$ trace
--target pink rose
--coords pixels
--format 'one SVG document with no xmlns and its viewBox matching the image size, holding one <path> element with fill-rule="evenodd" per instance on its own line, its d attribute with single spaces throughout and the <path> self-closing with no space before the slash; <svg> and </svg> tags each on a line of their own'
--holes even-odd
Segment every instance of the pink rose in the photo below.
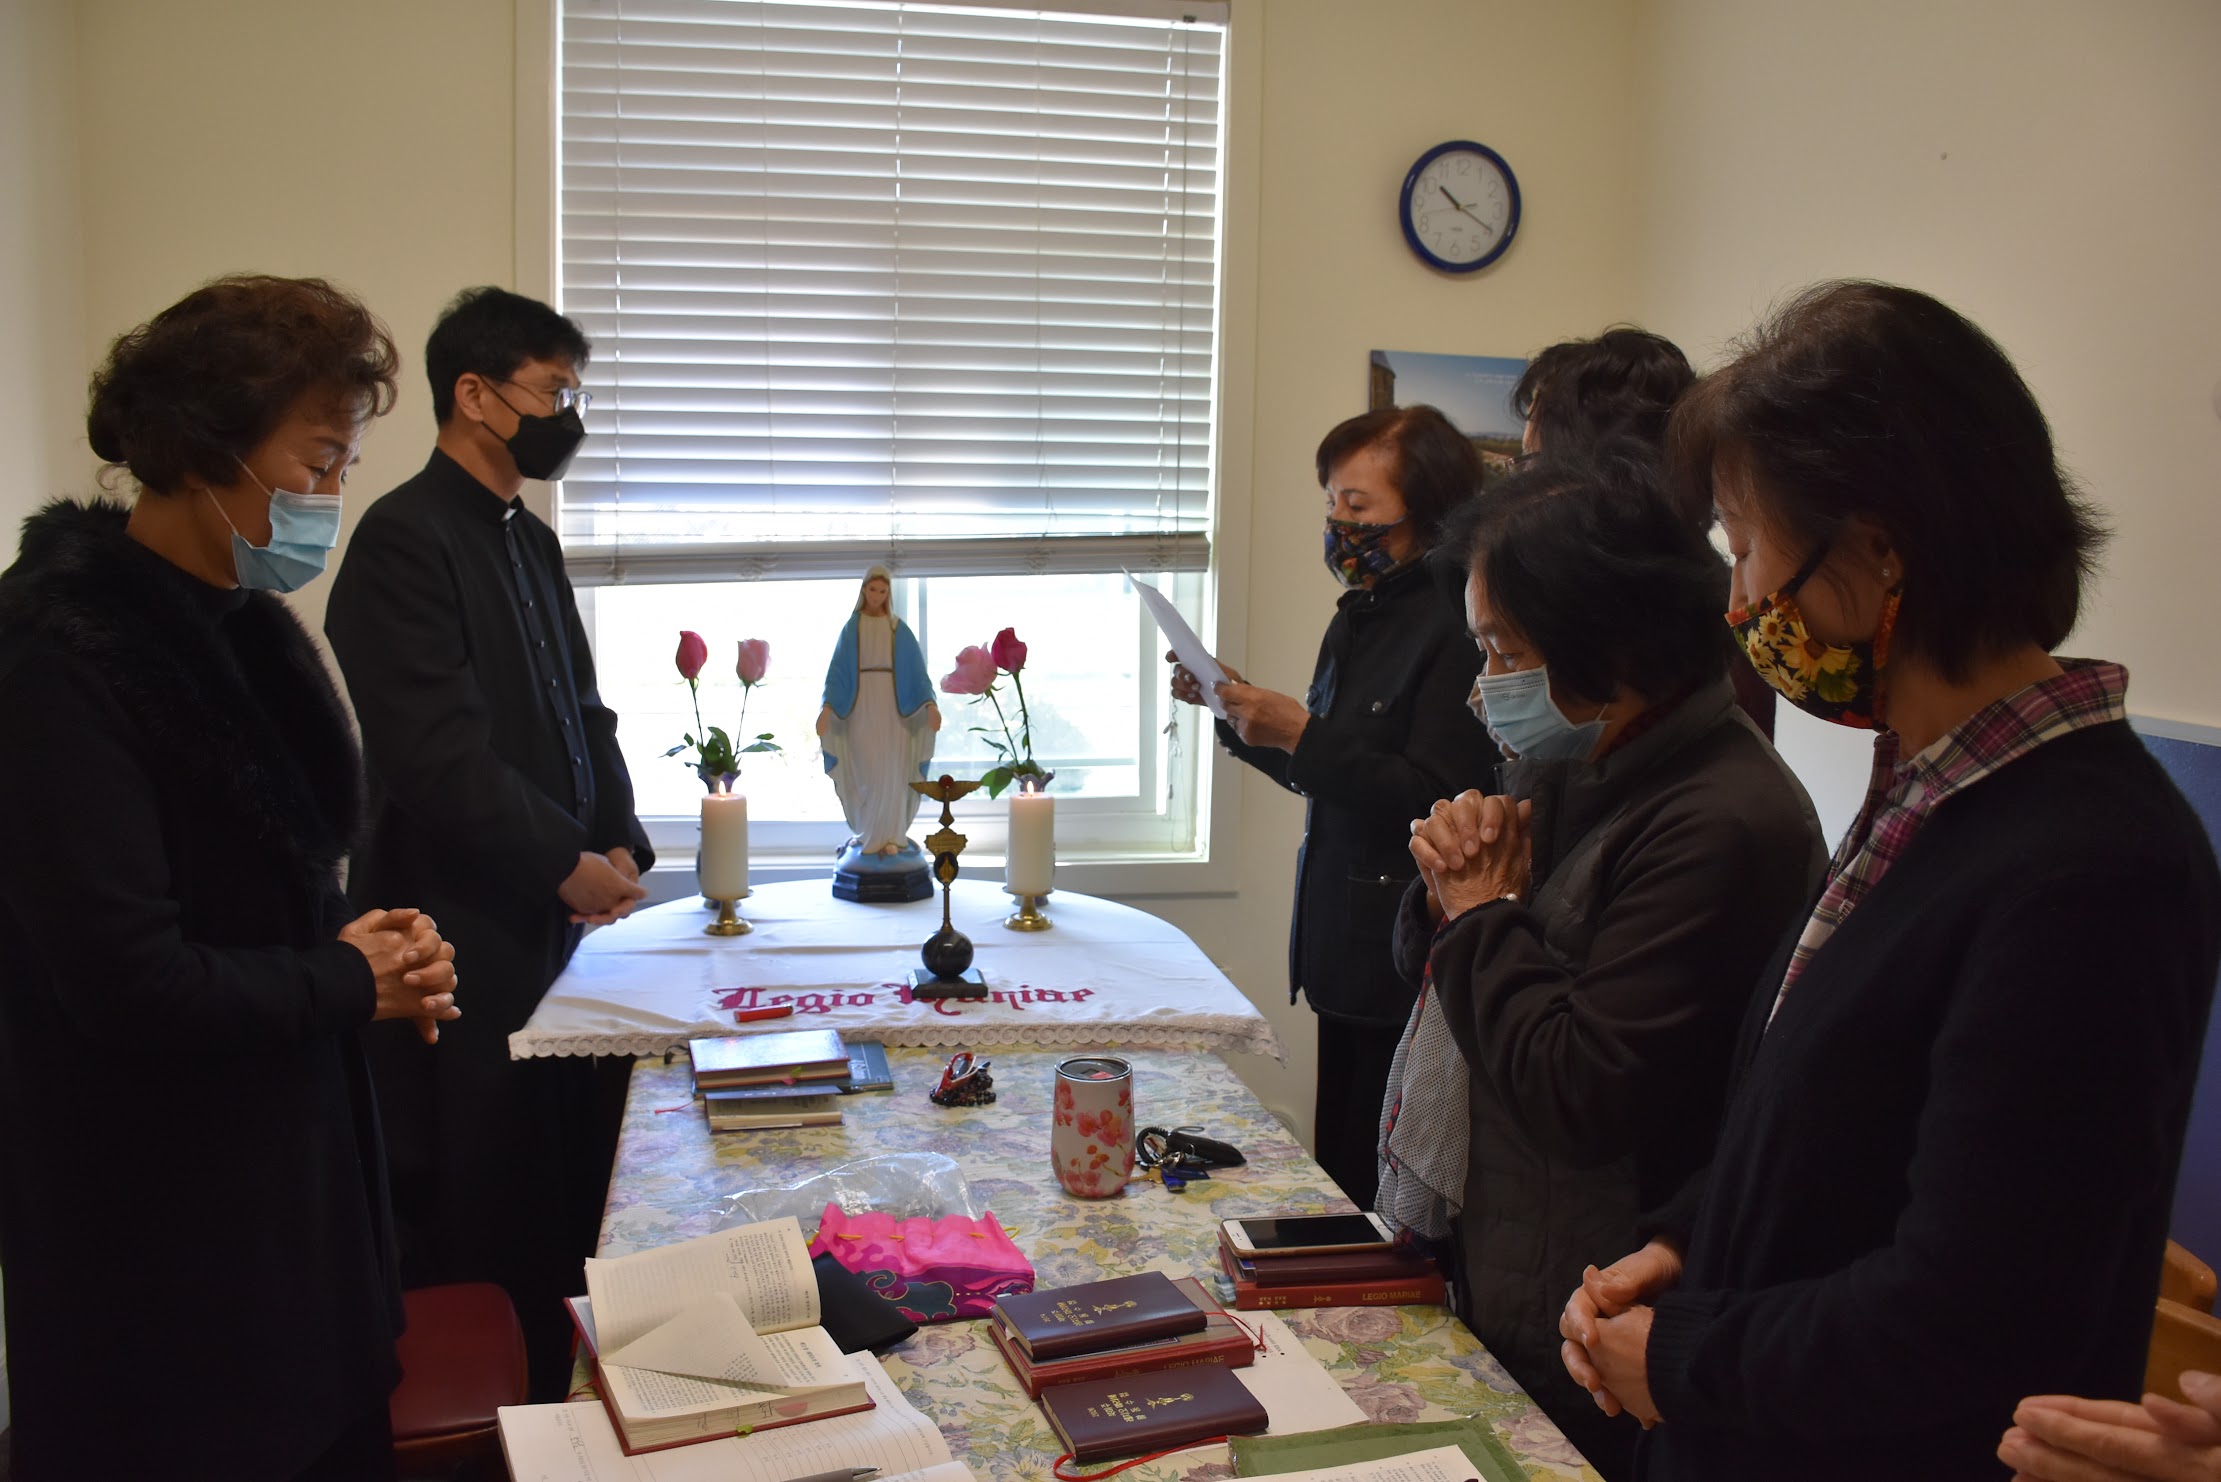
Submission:
<svg viewBox="0 0 2221 1482">
<path fill-rule="evenodd" d="M 1016 674 L 1024 667 L 1028 646 L 1017 638 L 1013 629 L 1006 627 L 999 632 L 992 641 L 991 656 L 994 663 L 1001 671 Z"/>
<path fill-rule="evenodd" d="M 737 667 L 737 674 L 744 686 L 752 686 L 762 680 L 767 668 L 769 648 L 767 640 L 759 639 L 742 640 L 738 645 L 739 653 Z"/>
<path fill-rule="evenodd" d="M 708 650 L 706 642 L 698 633 L 682 630 L 675 659 L 676 665 L 683 678 L 692 681 L 696 679 L 707 660 Z"/>
<path fill-rule="evenodd" d="M 971 646 L 964 649 L 957 655 L 954 668 L 941 682 L 942 691 L 952 694 L 986 694 L 998 674 L 996 661 L 986 648 Z"/>
</svg>

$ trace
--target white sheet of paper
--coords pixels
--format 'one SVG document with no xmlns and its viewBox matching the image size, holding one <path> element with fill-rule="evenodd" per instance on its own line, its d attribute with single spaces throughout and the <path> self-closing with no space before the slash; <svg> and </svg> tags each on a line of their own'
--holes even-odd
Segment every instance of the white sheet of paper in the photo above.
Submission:
<svg viewBox="0 0 2221 1482">
<path fill-rule="evenodd" d="M 1467 1482 L 1474 1474 L 1473 1464 L 1456 1445 L 1447 1445 L 1402 1455 L 1333 1467 L 1275 1474 L 1272 1482 Z"/>
<path fill-rule="evenodd" d="M 818 1288 L 797 1219 L 788 1218 L 736 1227 L 682 1242 L 611 1259 L 588 1259 L 585 1264 L 586 1285 L 605 1362 L 657 1328 L 712 1302 L 732 1298 L 755 1334 L 815 1325 L 819 1320 Z"/>
<path fill-rule="evenodd" d="M 1267 1349 L 1249 1366 L 1232 1372 L 1267 1410 L 1270 1434 L 1283 1435 L 1369 1422 L 1370 1417 L 1343 1391 L 1339 1384 L 1276 1314 L 1264 1310 L 1239 1314 L 1245 1321 L 1254 1319 L 1262 1331 Z"/>
<path fill-rule="evenodd" d="M 651 1370 L 793 1393 L 810 1393 L 849 1381 L 847 1374 L 826 1374 L 808 1360 L 808 1351 L 796 1345 L 782 1345 L 777 1351 L 754 1331 L 734 1294 L 701 1301 L 618 1350 L 601 1353 L 604 1365 Z"/>
<path fill-rule="evenodd" d="M 1217 719 L 1226 719 L 1226 712 L 1215 686 L 1229 677 L 1171 602 L 1152 586 L 1140 580 L 1128 571 L 1123 573 L 1139 594 L 1146 609 L 1170 644 L 1179 663 L 1188 669 L 1200 685 L 1205 705 Z"/>
<path fill-rule="evenodd" d="M 626 1457 L 600 1402 L 504 1407 L 499 1412 L 501 1439 L 515 1482 L 774 1482 L 854 1466 L 879 1466 L 883 1474 L 872 1482 L 973 1482 L 969 1469 L 951 1460 L 946 1443 L 932 1422 L 913 1408 L 876 1359 L 861 1353 L 856 1358 L 876 1406 L 873 1410 Z"/>
</svg>

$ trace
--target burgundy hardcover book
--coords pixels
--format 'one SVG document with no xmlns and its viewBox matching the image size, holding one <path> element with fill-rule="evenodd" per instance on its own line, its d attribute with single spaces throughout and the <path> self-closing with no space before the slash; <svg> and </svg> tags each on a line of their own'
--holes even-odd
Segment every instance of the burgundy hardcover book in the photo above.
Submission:
<svg viewBox="0 0 2221 1482">
<path fill-rule="evenodd" d="M 1145 1272 L 1136 1275 L 1002 1297 L 994 1304 L 999 1319 L 1022 1352 L 1038 1363 L 1198 1331 L 1206 1325 L 1206 1315 L 1161 1272 Z"/>
<path fill-rule="evenodd" d="M 1052 1385 L 1110 1378 L 1204 1364 L 1246 1368 L 1256 1359 L 1256 1342 L 1237 1320 L 1226 1313 L 1196 1278 L 1176 1278 L 1174 1283 L 1206 1314 L 1206 1327 L 1196 1332 L 1039 1364 L 1020 1351 L 999 1319 L 990 1321 L 988 1335 L 1031 1399 Z"/>
<path fill-rule="evenodd" d="M 1236 1280 L 1263 1286 L 1314 1285 L 1353 1281 L 1417 1280 L 1436 1273 L 1433 1263 L 1416 1252 L 1398 1248 L 1387 1251 L 1275 1257 L 1267 1260 L 1253 1260 L 1232 1251 Z"/>
<path fill-rule="evenodd" d="M 1051 1386 L 1039 1398 L 1054 1430 L 1076 1462 L 1085 1464 L 1162 1450 L 1213 1437 L 1257 1434 L 1268 1428 L 1267 1412 L 1232 1370 L 1210 1364 L 1115 1379 Z"/>
<path fill-rule="evenodd" d="M 1233 1253 L 1221 1248 L 1221 1262 L 1234 1288 L 1236 1310 L 1265 1310 L 1320 1307 L 1406 1305 L 1446 1305 L 1447 1287 L 1442 1275 L 1431 1269 L 1423 1276 L 1278 1286 L 1266 1286 L 1241 1279 Z"/>
</svg>

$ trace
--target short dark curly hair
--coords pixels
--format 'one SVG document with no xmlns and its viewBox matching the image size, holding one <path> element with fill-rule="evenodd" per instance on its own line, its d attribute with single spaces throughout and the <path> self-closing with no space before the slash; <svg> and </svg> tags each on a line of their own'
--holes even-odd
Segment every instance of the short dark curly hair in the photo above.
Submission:
<svg viewBox="0 0 2221 1482">
<path fill-rule="evenodd" d="M 1490 607 L 1531 643 L 1570 694 L 1599 704 L 1612 699 L 1621 685 L 1651 701 L 1665 701 L 1725 675 L 1729 652 L 1720 615 L 1727 588 L 1726 564 L 1703 533 L 1688 523 L 1666 498 L 1654 458 L 1623 442 L 1584 459 L 1543 456 L 1497 484 L 1453 523 L 1444 540 L 1443 555 L 1484 580 Z"/>
<path fill-rule="evenodd" d="M 1369 447 L 1380 446 L 1388 452 L 1395 482 L 1423 549 L 1434 546 L 1448 516 L 1482 488 L 1482 464 L 1472 441 L 1433 406 L 1418 404 L 1405 407 L 1384 407 L 1348 419 L 1334 427 L 1321 442 L 1314 458 L 1320 488 L 1325 489 L 1333 466 Z"/>
<path fill-rule="evenodd" d="M 112 467 L 126 468 L 143 489 L 160 494 L 177 492 L 191 477 L 220 486 L 237 477 L 238 463 L 265 440 L 304 395 L 325 392 L 367 420 L 391 411 L 397 392 L 399 356 L 386 327 L 356 298 L 325 280 L 237 274 L 211 281 L 115 341 L 91 381 L 86 433 L 93 452 Z"/>
<path fill-rule="evenodd" d="M 1803 552 L 1828 546 L 1854 518 L 1883 530 L 1903 560 L 1903 597 L 1892 640 L 1895 652 L 1919 654 L 1947 680 L 1964 680 L 1978 662 L 2030 643 L 2050 652 L 2071 632 L 2106 529 L 2058 463 L 2047 420 L 2005 352 L 1978 327 L 1939 300 L 1916 290 L 1868 281 L 1835 281 L 1808 288 L 1753 332 L 1734 360 L 1705 379 L 1676 407 L 1667 454 L 1683 500 L 1715 500 L 1715 481 L 1724 468 L 1747 473 L 1755 520 Z"/>
</svg>

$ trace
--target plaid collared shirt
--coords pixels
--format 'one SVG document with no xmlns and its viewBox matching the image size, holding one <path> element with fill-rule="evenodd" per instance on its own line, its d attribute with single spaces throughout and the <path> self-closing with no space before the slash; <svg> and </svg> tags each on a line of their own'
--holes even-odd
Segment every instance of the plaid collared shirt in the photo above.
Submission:
<svg viewBox="0 0 2221 1482">
<path fill-rule="evenodd" d="M 1875 738 L 1874 765 L 1865 804 L 1835 853 L 1827 886 L 1798 940 L 1769 1017 L 1769 1023 L 1813 956 L 1909 846 L 1928 817 L 1941 802 L 2043 744 L 2073 731 L 2125 718 L 2126 669 L 2109 662 L 2060 659 L 2064 672 L 1988 705 L 1909 760 L 1899 762 L 1898 736 L 1885 730 Z"/>
</svg>

